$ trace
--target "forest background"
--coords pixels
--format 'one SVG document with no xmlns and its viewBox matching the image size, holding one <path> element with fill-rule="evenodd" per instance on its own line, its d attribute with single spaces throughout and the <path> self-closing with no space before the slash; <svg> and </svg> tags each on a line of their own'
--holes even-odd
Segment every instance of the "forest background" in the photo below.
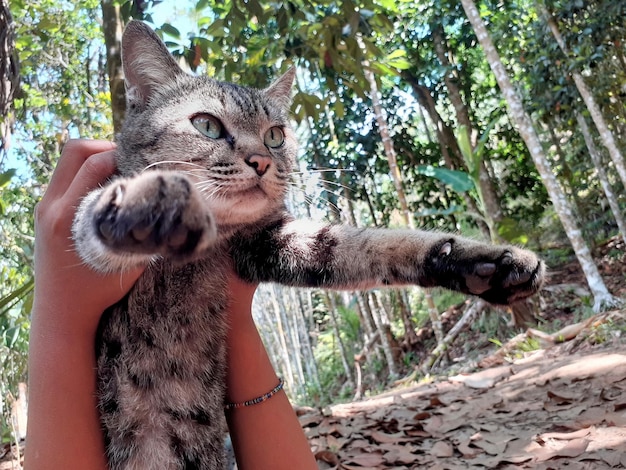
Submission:
<svg viewBox="0 0 626 470">
<path fill-rule="evenodd" d="M 290 66 L 298 67 L 293 114 L 300 141 L 300 170 L 293 175 L 291 205 L 296 215 L 354 224 L 451 230 L 482 239 L 523 245 L 540 252 L 550 267 L 574 261 L 581 269 L 588 289 L 571 315 L 572 322 L 620 302 L 606 285 L 593 257 L 594 249 L 626 235 L 624 220 L 626 173 L 623 156 L 626 127 L 626 3 L 609 0 L 483 0 L 374 1 L 244 0 L 174 2 L 110 0 L 0 0 L 0 276 L 0 397 L 3 441 L 11 439 L 10 406 L 27 377 L 26 358 L 32 296 L 33 210 L 46 187 L 62 147 L 69 138 L 112 138 L 123 118 L 123 88 L 118 43 L 124 22 L 133 17 L 149 22 L 190 71 L 261 88 Z M 296 403 L 318 405 L 374 393 L 408 374 L 419 379 L 449 358 L 443 352 L 449 347 L 441 313 L 456 309 L 486 343 L 503 343 L 517 332 L 514 328 L 543 320 L 539 301 L 505 312 L 442 290 L 409 289 L 343 293 L 265 286 L 256 294 L 255 315 L 267 346 Z M 610 258 L 624 258 L 623 245 L 607 253 Z M 474 345 L 468 342 L 460 355 L 471 355 Z"/>
</svg>

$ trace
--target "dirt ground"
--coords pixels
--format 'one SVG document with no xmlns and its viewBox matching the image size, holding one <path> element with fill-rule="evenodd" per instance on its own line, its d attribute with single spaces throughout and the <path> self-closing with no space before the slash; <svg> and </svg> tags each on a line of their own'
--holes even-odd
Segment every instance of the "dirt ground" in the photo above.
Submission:
<svg viewBox="0 0 626 470">
<path fill-rule="evenodd" d="M 532 468 L 537 469 L 599 469 L 626 468 L 626 344 L 608 344 L 570 355 L 565 347 L 540 350 L 516 361 L 474 373 L 399 389 L 365 401 L 334 406 L 322 412 L 310 410 L 299 417 L 317 457 L 319 469 L 494 469 Z"/>
</svg>

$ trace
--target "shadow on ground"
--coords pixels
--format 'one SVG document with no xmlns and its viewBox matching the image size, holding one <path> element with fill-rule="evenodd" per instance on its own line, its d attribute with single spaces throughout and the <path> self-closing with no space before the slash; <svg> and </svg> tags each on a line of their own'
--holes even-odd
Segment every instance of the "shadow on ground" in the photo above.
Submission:
<svg viewBox="0 0 626 470">
<path fill-rule="evenodd" d="M 569 355 L 562 346 L 539 351 L 509 364 L 395 391 L 365 401 L 334 406 L 321 413 L 311 410 L 299 417 L 322 469 L 483 469 L 487 468 L 510 469 L 524 468 L 541 469 L 599 469 L 626 468 L 626 345 L 619 344 Z"/>
</svg>

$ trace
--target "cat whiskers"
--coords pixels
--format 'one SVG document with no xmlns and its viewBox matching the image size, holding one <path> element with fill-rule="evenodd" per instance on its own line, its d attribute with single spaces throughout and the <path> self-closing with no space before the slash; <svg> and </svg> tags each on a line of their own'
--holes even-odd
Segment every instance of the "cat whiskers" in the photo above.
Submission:
<svg viewBox="0 0 626 470">
<path fill-rule="evenodd" d="M 301 171 L 291 171 L 290 173 L 293 175 L 306 175 L 326 173 L 339 173 L 356 172 L 356 169 L 332 168 L 327 168 L 323 169 L 308 169 Z"/>
<path fill-rule="evenodd" d="M 206 170 L 205 167 L 196 163 L 188 161 L 172 160 L 166 160 L 162 161 L 154 162 L 150 164 L 143 168 L 142 172 L 161 165 L 172 165 L 177 171 L 182 171 L 175 167 L 178 165 L 186 165 L 195 167 L 194 169 Z M 172 169 L 171 167 L 166 169 Z M 188 169 L 183 171 L 189 171 Z"/>
<path fill-rule="evenodd" d="M 328 197 L 324 197 L 320 194 L 322 191 L 331 194 L 337 198 L 350 199 L 344 194 L 344 190 L 351 194 L 355 192 L 353 188 L 342 183 L 323 178 L 318 178 L 314 186 L 317 188 L 316 195 L 312 195 L 307 192 L 307 188 L 311 186 L 306 180 L 306 176 L 311 176 L 311 174 L 320 174 L 332 172 L 342 172 L 355 171 L 357 170 L 339 169 L 322 169 L 318 170 L 309 170 L 296 172 L 296 171 L 291 172 L 292 180 L 288 186 L 296 190 L 304 196 L 305 202 L 312 205 L 315 200 L 321 201 L 326 204 L 334 211 L 340 211 L 339 207 L 328 199 Z"/>
<path fill-rule="evenodd" d="M 314 205 L 315 201 L 320 201 L 324 204 L 331 208 L 332 211 L 341 212 L 341 209 L 334 203 L 326 197 L 324 197 L 320 194 L 314 195 L 309 194 L 305 189 L 296 183 L 289 183 L 289 188 L 302 195 L 306 204 L 310 205 Z M 334 195 L 338 198 L 344 198 L 346 197 L 342 194 L 331 191 L 325 190 Z"/>
<path fill-rule="evenodd" d="M 196 188 L 197 188 L 204 198 L 205 200 L 210 201 L 208 200 L 218 201 L 226 199 L 226 195 L 224 191 L 225 187 L 229 185 L 222 181 L 216 180 L 204 180 L 199 182 L 195 183 Z"/>
<path fill-rule="evenodd" d="M 183 169 L 177 168 L 176 171 L 189 177 L 194 186 L 198 189 L 205 199 L 216 199 L 216 195 L 223 198 L 223 195 L 219 193 L 228 185 L 226 180 L 217 179 L 214 171 L 193 163 L 187 162 L 174 162 L 195 166 L 195 168 L 187 168 Z"/>
<path fill-rule="evenodd" d="M 319 170 L 293 171 L 289 174 L 293 179 L 297 179 L 308 187 L 307 176 L 318 175 L 318 176 L 324 173 L 337 172 L 342 173 L 353 172 L 357 170 L 345 169 L 321 169 Z M 344 184 L 328 179 L 319 176 L 315 183 L 315 187 L 321 184 L 324 189 L 329 190 L 324 186 L 329 185 L 348 190 L 351 193 L 355 192 L 353 188 Z M 339 197 L 341 195 L 335 194 Z"/>
</svg>

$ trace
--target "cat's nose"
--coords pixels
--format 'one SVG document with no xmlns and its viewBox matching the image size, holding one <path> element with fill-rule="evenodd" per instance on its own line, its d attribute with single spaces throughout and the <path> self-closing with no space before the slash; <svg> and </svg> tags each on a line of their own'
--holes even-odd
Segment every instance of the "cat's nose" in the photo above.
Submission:
<svg viewBox="0 0 626 470">
<path fill-rule="evenodd" d="M 251 167 L 255 169 L 256 173 L 260 176 L 262 176 L 266 173 L 272 162 L 271 157 L 255 154 L 245 157 L 245 163 Z"/>
</svg>

